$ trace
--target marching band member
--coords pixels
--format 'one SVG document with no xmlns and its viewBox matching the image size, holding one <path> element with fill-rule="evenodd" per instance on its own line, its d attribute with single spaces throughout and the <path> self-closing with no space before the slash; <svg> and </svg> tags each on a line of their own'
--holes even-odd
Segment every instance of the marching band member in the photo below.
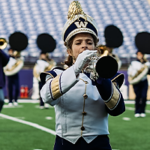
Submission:
<svg viewBox="0 0 150 150">
<path fill-rule="evenodd" d="M 54 147 L 54 150 L 63 150 L 61 149 L 70 150 L 87 150 L 100 149 L 111 150 L 108 135 L 109 134 L 108 127 L 108 114 L 115 116 L 119 115 L 125 111 L 125 107 L 123 98 L 118 86 L 119 84 L 119 80 L 116 80 L 116 86 L 110 79 L 106 79 L 98 77 L 95 81 L 90 79 L 90 74 L 84 72 L 84 68 L 90 63 L 90 58 L 95 56 L 97 54 L 96 45 L 98 41 L 98 33 L 96 24 L 93 18 L 89 16 L 84 13 L 79 2 L 74 0 L 69 6 L 68 19 L 63 29 L 63 38 L 66 48 L 67 46 L 68 59 L 65 63 L 70 67 L 65 70 L 57 67 L 48 72 L 43 73 L 42 72 L 40 76 L 43 83 L 45 82 L 40 92 L 43 101 L 55 107 L 56 119 L 56 139 Z"/>
<path fill-rule="evenodd" d="M 3 66 L 4 68 L 7 64 L 9 60 L 9 56 L 3 51 L 2 50 L 2 45 L 3 45 L 5 44 L 1 44 L 0 49 L 0 111 L 1 113 L 4 103 L 4 96 L 3 89 L 5 85 L 5 75 L 3 70 Z"/>
<path fill-rule="evenodd" d="M 16 72 L 15 74 L 8 76 L 7 77 L 8 81 L 7 79 L 8 83 L 7 85 L 8 89 L 8 97 L 9 101 L 8 105 L 11 106 L 13 106 L 13 104 L 15 105 L 16 107 L 18 104 L 18 97 L 20 92 L 19 79 L 19 72 Z M 9 48 L 8 51 L 9 57 L 10 55 L 10 60 L 7 66 L 7 68 L 9 64 L 9 66 L 16 63 L 16 60 L 14 54 L 14 50 L 11 48 Z M 14 98 L 14 102 L 15 103 L 13 103 L 13 100 Z M 13 95 L 14 92 L 14 97 Z"/>
<path fill-rule="evenodd" d="M 8 63 L 4 69 L 4 72 L 8 79 L 8 93 L 9 101 L 8 105 L 11 106 L 14 104 L 16 106 L 18 105 L 18 97 L 20 92 L 19 77 L 19 72 L 22 68 L 24 65 L 24 58 L 20 55 L 21 51 L 25 49 L 26 48 L 28 44 L 28 40 L 27 36 L 23 33 L 19 32 L 13 32 L 9 37 L 9 42 L 10 48 L 8 50 L 9 56 L 10 54 L 10 59 Z M 14 92 L 14 96 L 13 94 Z M 14 99 L 14 103 L 13 102 Z"/>
<path fill-rule="evenodd" d="M 141 79 L 139 79 L 137 83 L 133 84 L 133 86 L 134 92 L 136 96 L 135 101 L 135 117 L 144 117 L 146 116 L 145 112 L 147 97 L 148 86 L 147 73 L 145 73 Z M 143 72 L 144 73 L 146 69 L 147 71 L 149 67 L 150 69 L 150 65 L 149 61 L 148 61 L 144 58 L 144 54 L 140 51 L 137 51 L 136 55 L 137 59 L 131 62 L 131 63 L 128 69 L 128 74 L 132 79 L 136 78 L 139 74 Z"/>
<path fill-rule="evenodd" d="M 33 69 L 36 69 L 36 74 L 38 74 L 34 76 L 37 76 L 37 78 L 39 85 L 39 89 L 40 91 L 42 87 L 42 83 L 40 79 L 40 76 L 39 76 L 41 72 L 42 72 L 46 71 L 50 64 L 51 59 L 48 57 L 46 52 L 41 52 L 40 55 L 39 60 L 37 60 L 36 64 L 36 68 Z M 49 107 L 48 104 L 44 104 L 44 103 L 41 97 L 40 98 L 40 108 L 43 109 L 44 107 L 47 108 Z M 34 73 L 35 74 L 35 70 Z"/>
<path fill-rule="evenodd" d="M 138 50 L 136 53 L 136 57 L 137 59 L 131 62 L 130 66 L 128 68 L 128 76 L 129 82 L 132 86 L 133 85 L 134 92 L 136 96 L 135 99 L 135 117 L 144 117 L 146 116 L 145 111 L 147 98 L 148 84 L 147 75 L 149 71 L 150 67 L 150 62 L 145 58 L 145 54 L 149 54 L 150 52 L 150 43 L 149 45 L 150 37 L 150 33 L 146 32 L 139 32 L 135 37 L 135 46 L 136 46 Z"/>
<path fill-rule="evenodd" d="M 40 55 L 39 60 L 38 59 L 33 69 L 33 72 L 34 78 L 37 82 L 38 80 L 38 86 L 39 84 L 38 89 L 40 90 L 36 90 L 37 88 L 38 87 L 34 86 L 33 87 L 35 91 L 40 91 L 42 87 L 42 83 L 40 79 L 40 73 L 43 72 L 47 71 L 54 67 L 56 64 L 54 60 L 50 58 L 49 54 L 47 54 L 53 52 L 56 46 L 56 42 L 51 35 L 50 35 L 46 33 L 41 33 L 43 34 L 39 34 L 36 41 L 37 43 L 37 45 L 41 51 Z M 40 107 L 41 109 L 45 108 L 49 108 L 49 104 L 43 102 L 43 101 L 39 93 L 40 103 Z M 33 93 L 33 97 L 34 95 L 35 94 L 37 93 Z"/>
</svg>

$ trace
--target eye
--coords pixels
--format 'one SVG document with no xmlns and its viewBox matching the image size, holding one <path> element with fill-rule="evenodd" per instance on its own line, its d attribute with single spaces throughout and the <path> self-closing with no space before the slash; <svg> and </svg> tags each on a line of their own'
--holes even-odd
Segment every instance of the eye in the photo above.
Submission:
<svg viewBox="0 0 150 150">
<path fill-rule="evenodd" d="M 82 42 L 78 42 L 74 44 L 79 45 L 82 44 L 80 43 Z"/>
<path fill-rule="evenodd" d="M 88 41 L 87 44 L 92 45 L 94 43 L 92 41 Z"/>
</svg>

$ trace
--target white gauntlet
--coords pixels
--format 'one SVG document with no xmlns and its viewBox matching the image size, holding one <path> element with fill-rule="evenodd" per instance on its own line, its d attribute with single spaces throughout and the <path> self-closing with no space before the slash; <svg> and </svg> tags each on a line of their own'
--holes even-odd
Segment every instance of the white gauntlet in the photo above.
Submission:
<svg viewBox="0 0 150 150">
<path fill-rule="evenodd" d="M 90 58 L 96 56 L 97 52 L 97 50 L 86 50 L 84 51 L 78 55 L 78 56 L 75 63 L 74 63 L 73 67 L 76 75 L 80 73 L 85 66 L 86 64 L 87 66 L 90 62 Z"/>
</svg>

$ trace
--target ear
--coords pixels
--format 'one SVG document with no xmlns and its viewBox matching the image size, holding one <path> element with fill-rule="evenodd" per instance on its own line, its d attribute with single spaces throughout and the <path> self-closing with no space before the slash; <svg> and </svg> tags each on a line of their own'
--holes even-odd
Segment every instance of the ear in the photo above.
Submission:
<svg viewBox="0 0 150 150">
<path fill-rule="evenodd" d="M 71 56 L 72 56 L 72 50 L 71 49 L 67 49 L 67 53 Z"/>
</svg>

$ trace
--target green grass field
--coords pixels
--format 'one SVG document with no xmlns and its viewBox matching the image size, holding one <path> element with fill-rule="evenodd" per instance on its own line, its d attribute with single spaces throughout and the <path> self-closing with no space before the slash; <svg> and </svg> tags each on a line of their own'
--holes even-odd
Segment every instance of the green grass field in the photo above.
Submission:
<svg viewBox="0 0 150 150">
<path fill-rule="evenodd" d="M 109 115 L 109 120 L 110 142 L 112 146 L 113 150 L 150 150 L 150 113 L 150 105 L 147 105 L 147 116 L 144 118 L 134 118 L 134 104 L 126 104 L 126 111 L 122 115 L 115 117 Z M 55 139 L 55 135 L 49 133 L 49 132 L 41 130 L 35 127 L 22 123 L 1 117 L 0 118 L 0 150 L 52 150 L 54 143 Z M 34 123 L 33 125 L 39 125 L 55 131 L 55 115 L 53 107 L 46 109 L 42 110 L 38 108 L 39 103 L 19 103 L 19 107 L 7 107 L 7 105 L 4 107 L 1 114 L 4 114 L 8 116 L 14 117 L 18 119 Z"/>
</svg>

